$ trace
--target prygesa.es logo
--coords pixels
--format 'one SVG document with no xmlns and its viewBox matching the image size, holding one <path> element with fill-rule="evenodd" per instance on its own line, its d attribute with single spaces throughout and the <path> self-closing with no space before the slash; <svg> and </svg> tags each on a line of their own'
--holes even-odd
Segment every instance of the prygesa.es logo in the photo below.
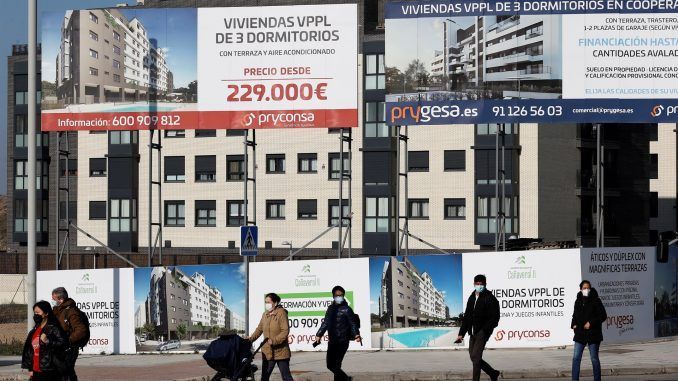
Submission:
<svg viewBox="0 0 678 381">
<path fill-rule="evenodd" d="M 650 113 L 652 117 L 657 117 L 661 116 L 664 110 L 664 106 L 662 105 L 655 105 Z"/>
<path fill-rule="evenodd" d="M 255 120 L 256 118 L 255 114 L 251 112 L 250 112 L 243 117 L 242 121 L 245 126 L 251 126 Z"/>
</svg>

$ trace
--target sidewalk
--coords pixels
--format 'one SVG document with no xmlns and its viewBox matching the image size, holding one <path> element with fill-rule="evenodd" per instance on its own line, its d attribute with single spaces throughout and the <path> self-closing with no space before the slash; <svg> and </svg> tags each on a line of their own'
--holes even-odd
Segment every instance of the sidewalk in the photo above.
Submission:
<svg viewBox="0 0 678 381">
<path fill-rule="evenodd" d="M 395 381 L 426 380 L 464 380 L 470 378 L 468 353 L 464 350 L 431 350 L 427 351 L 391 351 L 349 352 L 346 357 L 344 369 L 358 381 L 387 380 Z M 93 356 L 81 356 L 78 362 L 78 372 L 80 381 L 159 381 L 163 380 L 208 381 L 215 373 L 205 364 L 200 355 L 149 355 Z M 678 380 L 678 339 L 625 345 L 603 345 L 600 354 L 604 375 L 626 375 L 676 374 Z M 571 346 L 564 349 L 506 349 L 486 351 L 484 358 L 496 368 L 503 371 L 503 378 L 520 379 L 537 379 L 561 377 L 569 377 L 572 351 Z M 291 366 L 296 381 L 319 381 L 332 380 L 331 375 L 326 371 L 324 353 L 315 352 L 293 353 Z M 0 357 L 0 381 L 26 380 L 25 374 L 21 375 L 18 357 Z M 590 375 L 590 363 L 586 353 L 582 365 L 584 375 Z M 275 371 L 273 379 L 280 380 Z"/>
</svg>

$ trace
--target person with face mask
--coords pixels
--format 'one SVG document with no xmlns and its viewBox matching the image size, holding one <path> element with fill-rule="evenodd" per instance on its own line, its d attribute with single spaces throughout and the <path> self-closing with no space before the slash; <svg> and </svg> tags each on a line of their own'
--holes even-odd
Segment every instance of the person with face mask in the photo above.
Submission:
<svg viewBox="0 0 678 381">
<path fill-rule="evenodd" d="M 583 280 L 580 284 L 580 291 L 577 296 L 575 303 L 571 324 L 571 328 L 574 332 L 574 354 L 572 364 L 572 381 L 579 381 L 580 369 L 581 361 L 584 349 L 588 345 L 593 371 L 594 381 L 601 381 L 601 367 L 599 359 L 599 350 L 600 344 L 603 340 L 602 329 L 602 324 L 607 318 L 607 314 L 604 306 L 596 291 L 588 280 Z"/>
<path fill-rule="evenodd" d="M 470 333 L 469 349 L 469 353 L 473 366 L 473 381 L 480 381 L 481 370 L 488 374 L 492 381 L 498 380 L 501 372 L 491 367 L 488 363 L 483 360 L 483 352 L 487 342 L 492 335 L 493 330 L 498 326 L 500 315 L 500 310 L 499 303 L 495 296 L 486 288 L 486 276 L 479 274 L 474 277 L 474 290 L 469 297 L 463 317 L 461 327 L 457 339 L 454 343 L 461 343 L 466 333 Z"/>
<path fill-rule="evenodd" d="M 90 335 L 90 328 L 88 322 L 83 318 L 83 314 L 73 299 L 69 297 L 67 290 L 63 287 L 57 287 L 52 292 L 52 302 L 54 315 L 61 328 L 66 334 L 68 342 L 64 352 L 64 356 L 68 369 L 64 374 L 63 381 L 77 381 L 78 379 L 75 370 L 76 363 L 80 349 L 87 345 Z"/>
<path fill-rule="evenodd" d="M 68 343 L 67 339 L 56 320 L 51 307 L 49 303 L 45 301 L 39 301 L 33 306 L 35 326 L 29 333 L 25 342 L 22 357 L 22 369 L 28 369 L 30 380 L 35 381 L 60 381 L 65 370 L 65 364 L 63 360 L 63 351 Z"/>
<path fill-rule="evenodd" d="M 261 381 L 268 381 L 277 363 L 283 381 L 293 381 L 291 374 L 289 365 L 291 353 L 288 341 L 289 327 L 288 312 L 280 305 L 281 299 L 276 293 L 270 293 L 265 296 L 265 306 L 266 310 L 263 315 L 258 326 L 248 339 L 253 342 L 255 341 L 263 334 L 266 341 L 261 350 L 263 359 L 262 366 L 262 376 Z"/>
<path fill-rule="evenodd" d="M 326 360 L 327 367 L 334 375 L 334 380 L 339 381 L 352 380 L 341 368 L 344 357 L 348 349 L 350 341 L 353 340 L 362 344 L 362 340 L 359 331 L 358 320 L 352 309 L 345 300 L 345 290 L 340 286 L 335 286 L 332 291 L 333 298 L 333 302 L 327 309 L 325 317 L 316 335 L 315 345 L 317 346 L 321 341 L 326 331 L 329 339 Z"/>
</svg>

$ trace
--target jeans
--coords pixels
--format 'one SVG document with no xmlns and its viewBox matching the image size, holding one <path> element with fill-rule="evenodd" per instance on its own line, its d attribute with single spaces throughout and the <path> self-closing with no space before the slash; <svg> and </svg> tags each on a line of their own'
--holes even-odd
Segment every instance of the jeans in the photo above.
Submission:
<svg viewBox="0 0 678 381">
<path fill-rule="evenodd" d="M 482 359 L 483 352 L 487 341 L 486 335 L 482 330 L 476 334 L 471 336 L 469 342 L 469 352 L 470 358 L 473 364 L 473 381 L 480 381 L 481 370 L 483 371 L 491 377 L 498 377 L 498 372 Z"/>
<path fill-rule="evenodd" d="M 341 368 L 344 357 L 347 351 L 349 346 L 349 341 L 346 342 L 339 342 L 337 343 L 329 342 L 326 360 L 327 367 L 334 375 L 334 381 L 347 381 L 351 379 Z"/>
<path fill-rule="evenodd" d="M 290 359 L 282 360 L 268 360 L 264 358 L 262 364 L 262 374 L 261 381 L 268 381 L 274 369 L 277 363 L 283 381 L 293 381 L 289 365 Z"/>
<path fill-rule="evenodd" d="M 583 352 L 586 345 L 588 345 L 576 342 L 574 344 L 574 354 L 572 362 L 572 381 L 579 381 L 580 372 L 580 368 Z M 593 371 L 594 381 L 601 381 L 601 368 L 599 358 L 599 349 L 600 343 L 589 343 L 588 346 L 592 364 Z"/>
</svg>

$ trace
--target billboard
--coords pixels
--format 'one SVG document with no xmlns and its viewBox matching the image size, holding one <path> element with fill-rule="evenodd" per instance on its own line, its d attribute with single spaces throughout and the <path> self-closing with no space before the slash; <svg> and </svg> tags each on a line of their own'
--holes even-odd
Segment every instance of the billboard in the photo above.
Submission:
<svg viewBox="0 0 678 381">
<path fill-rule="evenodd" d="M 88 345 L 84 347 L 84 353 L 91 354 L 131 354 L 135 353 L 134 330 L 134 313 L 133 308 L 134 290 L 133 286 L 134 276 L 134 269 L 128 268 L 120 269 L 64 270 L 54 271 L 38 271 L 36 281 L 36 300 L 42 300 L 51 301 L 51 293 L 54 288 L 65 287 L 70 296 L 77 304 L 80 309 L 87 314 L 90 324 L 90 339 Z"/>
<path fill-rule="evenodd" d="M 654 293 L 655 263 L 655 247 L 632 247 L 630 248 L 600 248 L 582 249 L 582 278 L 589 280 L 597 291 L 606 309 L 608 318 L 603 324 L 603 337 L 606 342 L 620 342 L 650 339 L 654 337 L 653 301 Z"/>
<path fill-rule="evenodd" d="M 654 293 L 654 309 L 655 331 L 655 337 L 662 337 L 678 335 L 678 245 L 669 245 L 668 261 L 665 263 L 656 263 L 656 269 Z"/>
<path fill-rule="evenodd" d="M 500 322 L 487 344 L 490 348 L 533 347 L 542 347 L 568 345 L 572 343 L 573 333 L 570 327 L 572 314 L 580 280 L 580 249 L 565 249 L 561 250 L 539 250 L 516 252 L 463 253 L 463 284 L 466 288 L 464 300 L 473 292 L 473 277 L 478 274 L 486 275 L 488 288 L 497 298 L 500 304 Z M 468 342 L 468 335 L 464 340 Z"/>
<path fill-rule="evenodd" d="M 178 129 L 330 128 L 358 127 L 357 87 L 357 4 L 330 4 L 323 5 L 215 8 L 111 9 L 82 10 L 42 14 L 42 111 L 41 126 L 44 131 Z"/>
<path fill-rule="evenodd" d="M 391 2 L 386 4 L 386 57 L 387 123 L 393 125 L 422 125 L 480 123 L 550 122 L 675 122 L 678 118 L 678 41 L 674 36 L 678 26 L 677 10 L 670 2 L 611 0 L 576 1 L 558 0 L 522 1 L 470 0 L 457 2 L 439 1 Z"/>
<path fill-rule="evenodd" d="M 288 312 L 290 324 L 289 342 L 291 350 L 326 350 L 327 335 L 325 335 L 323 344 L 314 349 L 312 345 L 317 331 L 322 323 L 327 309 L 332 302 L 332 288 L 336 285 L 341 285 L 346 291 L 346 301 L 360 317 L 363 346 L 352 340 L 349 349 L 371 349 L 370 319 L 369 258 L 359 258 L 357 259 L 342 259 L 274 262 L 259 262 L 250 264 L 250 279 L 258 280 L 249 284 L 249 335 L 253 332 L 258 325 L 265 310 L 265 295 L 273 291 L 280 296 L 282 305 Z"/>
</svg>

